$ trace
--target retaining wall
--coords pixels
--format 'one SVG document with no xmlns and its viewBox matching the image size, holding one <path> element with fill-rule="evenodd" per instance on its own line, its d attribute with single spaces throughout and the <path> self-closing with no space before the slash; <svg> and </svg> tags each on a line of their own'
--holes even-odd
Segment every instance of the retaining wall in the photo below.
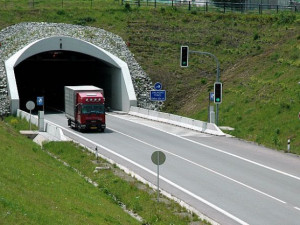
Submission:
<svg viewBox="0 0 300 225">
<path fill-rule="evenodd" d="M 130 110 L 128 114 L 144 118 L 161 122 L 171 124 L 182 127 L 186 128 L 205 133 L 221 136 L 225 135 L 219 128 L 216 124 L 212 123 L 209 123 L 180 116 L 172 114 L 155 111 L 137 107 L 131 106 Z"/>
</svg>

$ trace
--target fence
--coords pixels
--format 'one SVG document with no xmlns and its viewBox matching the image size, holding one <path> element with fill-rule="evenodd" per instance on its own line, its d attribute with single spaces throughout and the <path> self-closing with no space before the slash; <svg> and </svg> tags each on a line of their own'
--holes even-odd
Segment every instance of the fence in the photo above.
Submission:
<svg viewBox="0 0 300 225">
<path fill-rule="evenodd" d="M 289 5 L 272 4 L 250 3 L 242 3 L 224 2 L 202 1 L 198 1 L 192 0 L 194 1 L 170 0 L 122 0 L 122 4 L 134 5 L 139 7 L 144 6 L 161 7 L 165 6 L 178 7 L 182 8 L 183 7 L 189 10 L 195 10 L 208 12 L 211 11 L 216 11 L 226 13 L 226 12 L 257 13 L 261 14 L 264 12 L 273 13 L 277 13 L 281 11 L 285 11 L 300 12 L 300 3 L 293 3 Z"/>
<path fill-rule="evenodd" d="M 226 12 L 257 13 L 261 14 L 264 13 L 277 13 L 281 11 L 285 11 L 300 12 L 300 3 L 295 2 L 288 5 L 276 4 L 278 5 L 272 4 L 252 3 L 250 0 L 250 3 L 240 2 L 242 3 L 222 2 L 216 2 L 205 0 L 159 0 L 113 0 L 109 1 L 99 0 L 0 0 L 0 8 L 3 9 L 54 9 L 58 9 L 83 8 L 102 9 L 108 6 L 107 4 L 115 5 L 117 8 L 117 5 L 121 4 L 125 5 L 127 3 L 131 6 L 135 6 L 139 7 L 144 6 L 149 7 L 159 7 L 170 6 L 180 8 L 185 8 L 189 10 L 198 11 L 202 11 L 209 12 L 214 11 L 226 13 Z M 259 1 L 263 3 L 263 0 Z"/>
<path fill-rule="evenodd" d="M 109 4 L 113 5 L 113 4 L 118 6 L 120 5 L 122 0 L 110 0 L 112 1 L 104 0 L 0 0 L 0 8 L 3 9 L 14 9 L 18 10 L 25 9 L 65 9 L 80 8 L 78 9 L 86 8 L 101 9 Z"/>
</svg>

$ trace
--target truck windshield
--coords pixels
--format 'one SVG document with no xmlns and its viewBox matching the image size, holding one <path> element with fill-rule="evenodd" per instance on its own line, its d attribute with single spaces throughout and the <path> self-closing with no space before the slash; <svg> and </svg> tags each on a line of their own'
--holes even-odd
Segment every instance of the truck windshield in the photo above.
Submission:
<svg viewBox="0 0 300 225">
<path fill-rule="evenodd" d="M 82 114 L 104 114 L 104 105 L 82 105 Z"/>
</svg>

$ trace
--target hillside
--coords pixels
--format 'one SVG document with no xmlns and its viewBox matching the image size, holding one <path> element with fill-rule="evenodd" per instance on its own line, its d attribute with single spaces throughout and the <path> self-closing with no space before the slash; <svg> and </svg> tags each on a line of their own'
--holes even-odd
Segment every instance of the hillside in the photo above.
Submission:
<svg viewBox="0 0 300 225">
<path fill-rule="evenodd" d="M 0 152 L 1 156 L 0 163 L 1 172 L 0 179 L 0 224 L 87 224 L 109 224 L 113 225 L 120 224 L 141 224 L 124 212 L 121 207 L 114 203 L 108 195 L 94 187 L 69 168 L 55 160 L 46 153 L 35 143 L 17 133 L 15 129 L 1 121 L 0 124 Z M 13 125 L 18 126 L 22 125 L 17 119 L 11 119 Z"/>
<path fill-rule="evenodd" d="M 208 92 L 212 90 L 215 79 L 216 68 L 214 60 L 205 56 L 190 55 L 190 68 L 179 68 L 179 50 L 181 45 L 188 45 L 191 50 L 205 51 L 213 53 L 219 59 L 221 66 L 221 79 L 224 84 L 223 102 L 220 107 L 219 124 L 234 127 L 236 131 L 230 132 L 235 136 L 277 149 L 286 149 L 287 138 L 291 139 L 291 151 L 300 154 L 300 137 L 296 135 L 300 126 L 298 116 L 300 108 L 300 87 L 298 83 L 300 79 L 300 14 L 294 13 L 265 14 L 261 15 L 253 14 L 205 12 L 198 10 L 189 11 L 185 8 L 162 6 L 156 8 L 131 6 L 126 8 L 116 1 L 108 0 L 104 1 L 94 1 L 92 8 L 89 4 L 76 5 L 69 4 L 62 8 L 58 1 L 45 5 L 40 1 L 34 8 L 27 5 L 11 5 L 0 10 L 0 27 L 3 28 L 12 24 L 27 21 L 62 22 L 100 27 L 119 35 L 125 40 L 138 61 L 154 82 L 160 81 L 167 92 L 168 99 L 165 104 L 163 110 L 169 112 L 207 121 Z"/>
<path fill-rule="evenodd" d="M 115 165 L 109 163 L 103 159 L 97 158 L 86 149 L 71 142 L 54 142 L 44 143 L 43 149 L 31 140 L 19 134 L 19 130 L 28 129 L 28 122 L 14 117 L 7 117 L 4 121 L 0 121 L 0 152 L 1 156 L 0 163 L 0 225 L 23 224 L 54 224 L 65 225 L 74 224 L 129 225 L 142 224 L 163 225 L 167 224 L 186 225 L 204 225 L 209 223 L 205 221 L 201 221 L 196 214 L 189 212 L 174 201 L 168 199 L 161 195 L 159 205 L 157 201 L 157 193 L 147 185 L 143 184 L 124 172 Z M 95 167 L 102 168 L 95 172 Z"/>
</svg>

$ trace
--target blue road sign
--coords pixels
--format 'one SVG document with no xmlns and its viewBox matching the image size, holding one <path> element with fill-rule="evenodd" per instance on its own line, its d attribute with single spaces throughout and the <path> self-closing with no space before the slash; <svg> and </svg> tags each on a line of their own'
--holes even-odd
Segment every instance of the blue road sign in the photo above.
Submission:
<svg viewBox="0 0 300 225">
<path fill-rule="evenodd" d="M 44 97 L 37 97 L 37 105 L 39 106 L 43 106 L 44 104 Z"/>
<path fill-rule="evenodd" d="M 214 99 L 214 92 L 210 92 L 209 98 L 211 102 L 212 101 L 213 103 Z"/>
<path fill-rule="evenodd" d="M 166 99 L 166 91 L 164 90 L 154 90 L 150 91 L 150 100 L 153 101 L 165 101 Z"/>
<path fill-rule="evenodd" d="M 155 90 L 161 90 L 162 88 L 162 87 L 161 83 L 157 82 L 157 84 L 156 82 L 154 86 Z"/>
</svg>

